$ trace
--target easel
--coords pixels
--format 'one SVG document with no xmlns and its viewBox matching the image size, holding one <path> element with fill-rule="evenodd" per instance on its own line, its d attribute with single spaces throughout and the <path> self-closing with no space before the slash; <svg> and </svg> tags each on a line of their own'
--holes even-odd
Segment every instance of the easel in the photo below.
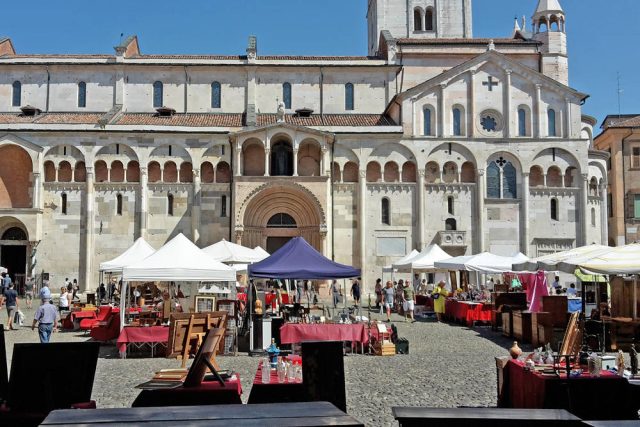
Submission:
<svg viewBox="0 0 640 427">
<path fill-rule="evenodd" d="M 570 318 L 560 349 L 559 354 L 560 356 L 565 357 L 578 358 L 580 349 L 581 349 L 584 326 L 580 313 L 573 313 Z"/>
<path fill-rule="evenodd" d="M 209 332 L 213 330 L 218 330 L 218 328 L 211 328 L 212 323 L 211 318 L 211 314 L 207 313 L 206 317 L 205 330 L 204 332 L 193 332 L 193 329 L 195 321 L 195 316 L 191 313 L 184 338 L 183 347 L 181 358 L 181 364 L 184 369 L 186 366 L 186 362 L 189 358 L 192 347 L 192 342 L 196 340 L 196 349 L 200 348 Z M 206 362 L 212 364 L 216 371 L 220 369 L 215 358 L 215 351 L 211 354 L 211 359 Z M 219 339 L 215 341 L 218 343 Z M 220 329 L 224 332 L 224 329 Z"/>
</svg>

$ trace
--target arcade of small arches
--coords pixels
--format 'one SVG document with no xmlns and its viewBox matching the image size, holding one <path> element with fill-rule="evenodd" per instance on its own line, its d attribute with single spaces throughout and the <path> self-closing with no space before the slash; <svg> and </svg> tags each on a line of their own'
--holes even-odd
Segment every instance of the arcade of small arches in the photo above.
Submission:
<svg viewBox="0 0 640 427">
<path fill-rule="evenodd" d="M 424 8 L 418 6 L 414 8 L 413 13 L 414 32 L 427 31 L 435 31 L 435 26 L 434 11 L 432 6 Z"/>
<path fill-rule="evenodd" d="M 565 17 L 561 14 L 551 14 L 542 16 L 538 18 L 534 18 L 533 26 L 533 30 L 534 34 L 550 31 L 553 32 L 559 32 L 566 33 L 566 28 Z"/>
<path fill-rule="evenodd" d="M 294 144 L 288 134 L 277 134 L 269 139 L 266 143 L 256 137 L 248 138 L 238 146 L 238 163 L 242 166 L 236 171 L 236 175 L 243 176 L 323 176 L 324 157 L 326 152 L 325 146 L 315 139 L 311 138 L 302 139 L 299 143 Z"/>
</svg>

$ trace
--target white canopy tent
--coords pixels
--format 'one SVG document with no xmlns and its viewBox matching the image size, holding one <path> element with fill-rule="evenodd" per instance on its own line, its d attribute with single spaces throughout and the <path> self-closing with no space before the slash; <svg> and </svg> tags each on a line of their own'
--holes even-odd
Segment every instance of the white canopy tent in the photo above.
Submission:
<svg viewBox="0 0 640 427">
<path fill-rule="evenodd" d="M 640 243 L 634 243 L 619 247 L 606 247 L 602 250 L 564 260 L 558 266 L 560 271 L 569 272 L 574 272 L 577 267 L 584 273 L 589 274 L 622 275 L 627 275 L 640 274 Z"/>
<path fill-rule="evenodd" d="M 7 269 L 1 266 L 0 267 L 0 274 L 8 272 L 7 271 Z"/>
<path fill-rule="evenodd" d="M 588 245 L 564 251 L 546 255 L 531 259 L 514 263 L 512 267 L 513 271 L 522 271 L 535 272 L 540 270 L 545 271 L 557 271 L 559 264 L 566 260 L 572 259 L 586 255 L 599 253 L 610 248 L 609 247 L 600 245 Z M 573 274 L 573 270 L 569 273 Z"/>
<path fill-rule="evenodd" d="M 421 253 L 414 249 L 408 254 L 404 256 L 404 257 L 392 264 L 391 268 L 398 270 L 396 266 L 401 265 L 405 265 L 409 263 Z"/>
<path fill-rule="evenodd" d="M 453 271 L 471 271 L 488 274 L 497 274 L 512 271 L 512 265 L 515 263 L 522 263 L 529 259 L 526 255 L 519 253 L 511 257 L 495 255 L 487 252 L 484 252 L 476 255 L 455 257 L 434 263 L 435 268 Z"/>
<path fill-rule="evenodd" d="M 432 244 L 427 247 L 421 252 L 410 258 L 404 262 L 401 260 L 393 264 L 393 268 L 399 271 L 425 272 L 427 271 L 431 272 L 439 269 L 435 268 L 435 262 L 453 258 L 443 250 L 436 244 Z"/>
<path fill-rule="evenodd" d="M 104 262 L 100 264 L 100 271 L 104 272 L 121 273 L 125 266 L 131 265 L 143 260 L 155 252 L 155 250 L 141 237 L 136 240 L 132 246 L 119 256 L 109 261 Z"/>
<path fill-rule="evenodd" d="M 270 255 L 264 250 L 257 251 L 259 250 L 249 248 L 227 241 L 223 239 L 219 242 L 205 248 L 201 250 L 211 256 L 219 262 L 231 264 L 248 264 L 258 262 L 263 260 Z"/>
<path fill-rule="evenodd" d="M 258 253 L 264 255 L 265 259 L 271 255 L 265 250 L 262 247 L 258 246 L 257 246 L 253 249 Z"/>
<path fill-rule="evenodd" d="M 127 285 L 129 281 L 176 281 L 193 282 L 206 281 L 235 282 L 236 273 L 232 268 L 217 261 L 209 255 L 205 253 L 181 233 L 180 233 L 150 256 L 136 263 L 123 268 L 123 283 L 121 293 L 121 328 L 124 327 L 125 303 L 127 292 Z"/>
</svg>

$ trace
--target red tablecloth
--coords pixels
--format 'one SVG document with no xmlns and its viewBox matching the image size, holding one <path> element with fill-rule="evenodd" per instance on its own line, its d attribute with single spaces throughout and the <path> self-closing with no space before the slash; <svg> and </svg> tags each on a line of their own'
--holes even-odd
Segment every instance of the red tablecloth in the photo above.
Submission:
<svg viewBox="0 0 640 427">
<path fill-rule="evenodd" d="M 278 383 L 277 370 L 271 370 L 269 383 L 262 383 L 262 363 L 260 361 L 248 400 L 248 404 L 287 402 L 298 402 L 307 401 L 305 390 L 301 381 L 288 382 Z"/>
<path fill-rule="evenodd" d="M 126 352 L 126 347 L 128 343 L 168 343 L 169 333 L 169 328 L 165 326 L 153 326 L 149 327 L 126 327 L 121 331 L 117 341 L 117 345 L 120 353 L 122 354 Z"/>
<path fill-rule="evenodd" d="M 430 297 L 426 295 L 416 295 L 415 297 L 416 301 L 416 305 L 421 305 L 428 309 L 434 310 L 433 309 L 433 299 Z"/>
<path fill-rule="evenodd" d="M 224 388 L 216 381 L 207 381 L 196 387 L 180 387 L 175 389 L 163 390 L 142 390 L 133 403 L 131 407 L 152 407 L 175 406 L 209 405 L 222 404 L 241 404 L 241 398 L 242 390 L 240 378 L 237 373 L 235 379 L 226 380 Z"/>
<path fill-rule="evenodd" d="M 366 345 L 368 342 L 368 337 L 364 324 L 301 324 L 287 323 L 280 328 L 281 343 L 286 344 L 299 343 L 305 341 L 344 341 L 357 342 Z"/>
<path fill-rule="evenodd" d="M 472 326 L 474 322 L 478 321 L 491 322 L 491 312 L 492 306 L 489 304 L 477 303 L 447 299 L 445 303 L 445 316 L 467 324 L 468 326 Z"/>
<path fill-rule="evenodd" d="M 625 400 L 629 394 L 627 389 L 629 385 L 627 380 L 604 370 L 599 377 L 592 377 L 587 374 L 574 378 L 567 379 L 566 375 L 557 376 L 553 375 L 549 376 L 537 372 L 525 371 L 523 362 L 510 360 L 505 368 L 507 372 L 506 381 L 508 401 L 508 406 L 514 408 L 563 409 L 568 410 L 580 418 L 593 420 L 604 419 L 619 419 L 633 413 L 630 407 L 634 404 Z"/>
</svg>

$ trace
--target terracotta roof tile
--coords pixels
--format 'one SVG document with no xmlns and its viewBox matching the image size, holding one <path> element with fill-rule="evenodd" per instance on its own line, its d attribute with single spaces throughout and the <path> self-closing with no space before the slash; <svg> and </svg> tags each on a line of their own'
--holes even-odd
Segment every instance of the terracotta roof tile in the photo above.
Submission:
<svg viewBox="0 0 640 427">
<path fill-rule="evenodd" d="M 640 115 L 631 118 L 627 117 L 620 120 L 616 120 L 616 118 L 611 118 L 605 123 L 607 128 L 619 128 L 636 127 L 640 127 Z"/>
<path fill-rule="evenodd" d="M 247 59 L 246 55 L 188 55 L 178 54 L 174 55 L 166 54 L 146 54 L 144 55 L 136 56 L 132 58 L 139 59 L 178 59 L 201 60 L 245 60 Z"/>
<path fill-rule="evenodd" d="M 115 121 L 114 125 L 139 125 L 162 126 L 208 127 L 243 127 L 243 114 L 225 114 L 199 113 L 175 114 L 171 116 L 162 116 L 152 113 L 124 113 Z"/>
<path fill-rule="evenodd" d="M 325 114 L 322 120 L 319 114 L 313 115 L 309 117 L 300 117 L 296 115 L 290 114 L 285 117 L 285 122 L 291 124 L 301 126 L 348 126 L 353 127 L 376 126 L 396 126 L 395 122 L 387 116 L 376 114 Z M 273 124 L 277 122 L 277 114 L 259 114 L 257 122 L 258 126 L 263 126 Z"/>
<path fill-rule="evenodd" d="M 541 43 L 534 40 L 526 40 L 511 38 L 499 38 L 495 39 L 483 38 L 436 38 L 430 39 L 408 38 L 401 38 L 396 40 L 398 44 L 409 45 L 488 45 L 493 40 L 494 44 L 499 45 L 523 45 L 532 44 L 536 45 Z"/>
<path fill-rule="evenodd" d="M 27 116 L 20 114 L 2 113 L 0 116 L 0 124 L 7 124 L 31 123 L 42 124 L 97 124 L 98 119 L 103 115 L 99 113 L 44 113 L 34 116 Z"/>
<path fill-rule="evenodd" d="M 316 56 L 294 55 L 267 55 L 265 56 L 258 56 L 257 59 L 260 60 L 298 60 L 321 61 L 355 61 L 372 60 L 381 59 L 376 57 L 358 56 Z"/>
<path fill-rule="evenodd" d="M 115 59 L 115 55 L 103 54 L 17 54 L 9 56 L 11 59 L 20 58 L 51 58 L 74 59 L 107 59 L 111 58 Z"/>
</svg>

